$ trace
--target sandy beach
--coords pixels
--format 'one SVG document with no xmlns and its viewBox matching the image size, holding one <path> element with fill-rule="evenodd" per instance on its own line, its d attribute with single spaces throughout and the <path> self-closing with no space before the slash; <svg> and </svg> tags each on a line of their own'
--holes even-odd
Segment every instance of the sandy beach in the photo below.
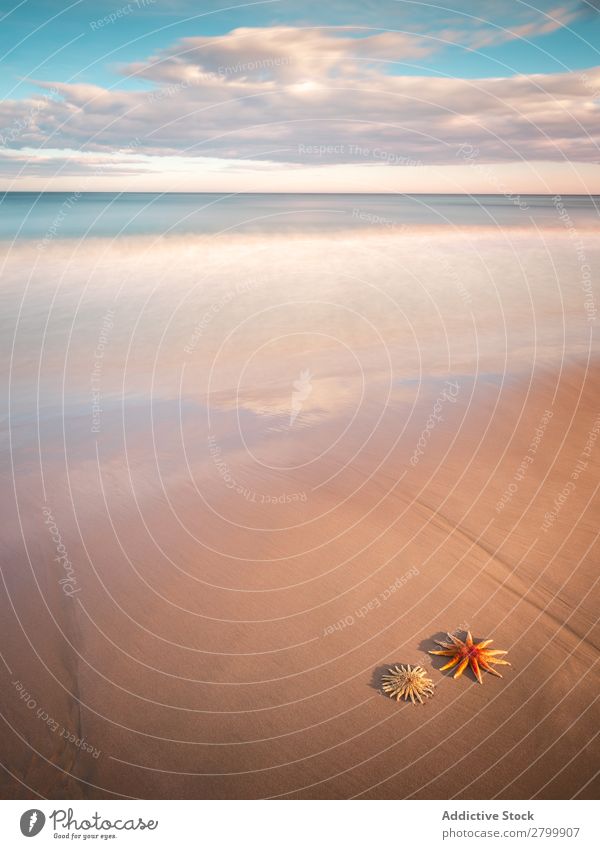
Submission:
<svg viewBox="0 0 600 849">
<path fill-rule="evenodd" d="M 55 274 L 63 284 L 40 349 L 17 333 L 12 413 L 3 435 L 0 627 L 2 649 L 2 795 L 11 798 L 593 798 L 598 791 L 598 484 L 600 480 L 600 368 L 568 239 L 561 231 L 536 243 L 531 234 L 467 232 L 473 251 L 443 233 L 345 235 L 340 241 L 277 236 L 195 244 L 188 242 L 88 245 L 84 271 L 79 248 L 56 242 L 30 281 L 42 316 Z M 482 686 L 467 672 L 455 681 L 428 652 L 449 631 L 462 636 L 466 630 L 508 652 L 502 680 L 485 674 Z M 435 684 L 435 695 L 422 706 L 395 702 L 381 693 L 381 675 L 398 662 L 423 665 Z M 91 286 L 74 319 L 72 305 L 81 297 L 75 272 Z M 552 261 L 561 286 L 548 284 L 544 264 Z M 126 296 L 112 297 L 127 268 Z M 189 288 L 201 260 L 204 284 Z M 112 278 L 117 249 L 121 278 Z"/>
</svg>

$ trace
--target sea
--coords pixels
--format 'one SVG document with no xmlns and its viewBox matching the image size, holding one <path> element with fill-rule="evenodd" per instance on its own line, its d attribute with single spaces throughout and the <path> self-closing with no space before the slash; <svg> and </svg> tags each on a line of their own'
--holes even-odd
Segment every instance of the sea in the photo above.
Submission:
<svg viewBox="0 0 600 849">
<path fill-rule="evenodd" d="M 332 194 L 214 194 L 192 193 L 100 193 L 70 192 L 10 192 L 0 195 L 0 240 L 59 238 L 108 237 L 149 234 L 196 234 L 278 232 L 321 232 L 363 228 L 368 225 L 381 227 L 476 226 L 498 228 L 528 226 L 532 221 L 540 227 L 561 228 L 560 210 L 565 207 L 572 222 L 578 226 L 597 226 L 600 212 L 600 197 L 535 195 L 462 195 Z"/>
</svg>

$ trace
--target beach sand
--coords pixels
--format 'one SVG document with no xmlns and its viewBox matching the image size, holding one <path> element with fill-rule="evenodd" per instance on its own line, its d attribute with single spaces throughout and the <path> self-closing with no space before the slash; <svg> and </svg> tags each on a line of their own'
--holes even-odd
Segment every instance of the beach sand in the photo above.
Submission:
<svg viewBox="0 0 600 849">
<path fill-rule="evenodd" d="M 505 279 L 507 332 L 492 311 L 493 294 L 471 285 L 472 305 L 438 285 L 449 354 L 434 311 L 406 290 L 402 306 L 420 345 L 401 344 L 402 319 L 360 290 L 360 329 L 353 318 L 358 296 L 324 315 L 298 300 L 292 313 L 255 318 L 274 301 L 273 287 L 300 265 L 295 244 L 266 263 L 274 278 L 252 294 L 252 307 L 208 297 L 212 316 L 194 337 L 197 308 L 176 334 L 179 362 L 167 337 L 165 355 L 151 336 L 160 307 L 134 331 L 121 329 L 128 312 L 120 308 L 102 366 L 102 409 L 95 432 L 88 400 L 27 417 L 27 402 L 6 437 L 1 491 L 3 583 L 0 596 L 3 796 L 26 798 L 591 798 L 598 794 L 598 483 L 600 479 L 600 362 L 591 348 L 577 282 L 559 292 L 530 274 L 537 312 L 524 313 L 531 291 Z M 16 343 L 22 371 L 41 371 L 42 401 L 66 386 L 88 390 L 92 360 L 82 338 L 96 339 L 109 302 L 105 296 L 77 336 L 63 370 L 50 342 L 42 362 Z M 459 681 L 438 670 L 444 661 L 427 654 L 446 633 L 467 630 L 509 652 L 502 680 L 485 674 L 482 686 L 467 671 Z M 435 684 L 435 695 L 422 706 L 395 702 L 380 693 L 381 674 L 398 663 L 422 664 Z M 313 244 L 301 270 L 308 279 L 322 263 L 322 247 Z M 227 344 L 225 331 L 252 313 L 252 331 Z M 129 345 L 135 387 L 124 372 L 125 342 Z M 63 325 L 49 323 L 48 336 L 60 340 Z M 383 332 L 384 347 L 368 336 Z"/>
<path fill-rule="evenodd" d="M 165 493 L 143 460 L 150 448 L 142 439 L 128 456 L 138 508 L 128 496 L 119 445 L 111 445 L 106 461 L 87 463 L 64 480 L 57 464 L 47 500 L 76 572 L 66 596 L 40 504 L 31 498 L 33 470 L 20 472 L 19 516 L 9 487 L 3 488 L 3 559 L 10 564 L 2 604 L 5 697 L 4 762 L 13 776 L 4 780 L 5 795 L 63 798 L 113 797 L 472 798 L 590 798 L 596 793 L 598 648 L 597 604 L 598 452 L 585 447 L 598 421 L 599 364 L 567 361 L 560 372 L 544 366 L 529 376 L 432 379 L 413 410 L 412 425 L 398 438 L 398 423 L 418 392 L 408 386 L 402 400 L 390 405 L 368 442 L 369 415 L 326 461 L 333 477 L 323 486 L 323 463 L 285 474 L 265 467 L 247 470 L 253 489 L 249 496 L 227 489 L 212 459 L 196 470 L 198 487 L 173 481 Z M 485 674 L 482 687 L 467 672 L 458 682 L 438 670 L 443 661 L 426 653 L 445 631 L 468 628 L 509 652 L 503 681 Z M 380 675 L 394 663 L 419 663 L 429 670 L 437 692 L 423 707 L 397 703 L 380 694 Z M 336 421 L 304 428 L 303 451 L 315 451 L 337 437 Z M 441 397 L 444 411 L 416 465 L 409 464 L 423 425 Z M 544 520 L 582 460 L 586 461 L 554 520 Z M 288 496 L 291 480 L 300 500 L 258 504 L 256 498 Z M 536 447 L 522 480 L 514 479 L 533 441 Z M 99 755 L 61 737 L 66 732 L 85 739 Z M 18 522 L 23 522 L 31 563 L 23 551 Z M 496 509 L 511 482 L 518 487 L 500 510 Z M 36 705 L 28 708 L 16 682 L 20 683 Z M 282 465 L 287 453 L 283 447 L 271 464 Z M 240 480 L 245 468 L 228 457 Z"/>
</svg>

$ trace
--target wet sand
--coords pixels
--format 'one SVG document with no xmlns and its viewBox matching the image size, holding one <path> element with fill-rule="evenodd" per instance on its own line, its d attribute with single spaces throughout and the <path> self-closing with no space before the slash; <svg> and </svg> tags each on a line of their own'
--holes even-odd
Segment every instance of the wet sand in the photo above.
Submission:
<svg viewBox="0 0 600 849">
<path fill-rule="evenodd" d="M 216 403 L 211 418 L 198 403 L 156 405 L 152 417 L 142 401 L 105 413 L 96 456 L 89 439 L 89 417 L 71 417 L 63 444 L 62 420 L 48 421 L 43 442 L 45 501 L 35 452 L 13 450 L 16 491 L 10 469 L 3 475 L 1 548 L 5 582 L 1 597 L 4 796 L 64 798 L 172 797 L 177 798 L 593 798 L 597 793 L 598 595 L 597 591 L 600 363 L 574 356 L 511 373 L 445 374 L 418 381 L 366 380 L 358 414 L 321 410 L 318 383 L 292 425 L 278 407 L 278 386 L 262 392 L 261 424 L 238 421 L 238 410 Z M 427 652 L 445 632 L 466 629 L 509 651 L 503 681 L 485 674 L 482 687 L 467 673 L 455 682 Z M 436 684 L 435 696 L 422 707 L 396 703 L 380 693 L 380 674 L 395 663 L 422 663 Z M 23 425 L 23 446 L 35 444 Z"/>
</svg>

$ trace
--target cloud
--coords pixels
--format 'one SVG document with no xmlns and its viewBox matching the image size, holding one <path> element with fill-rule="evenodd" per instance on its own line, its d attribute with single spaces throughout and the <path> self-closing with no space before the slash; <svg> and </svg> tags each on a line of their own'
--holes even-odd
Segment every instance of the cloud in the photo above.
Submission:
<svg viewBox="0 0 600 849">
<path fill-rule="evenodd" d="M 223 36 L 186 38 L 144 62 L 130 64 L 123 69 L 124 73 L 160 83 L 187 82 L 193 84 L 214 76 L 231 81 L 299 83 L 307 79 L 341 77 L 356 78 L 367 75 L 383 63 L 424 58 L 436 49 L 436 43 L 423 37 L 392 32 L 360 33 L 353 27 L 351 36 L 344 28 L 329 29 L 274 26 L 266 28 L 238 28 Z"/>
<path fill-rule="evenodd" d="M 487 19 L 485 6 L 479 8 L 476 14 L 463 17 L 462 22 L 466 27 L 460 28 L 460 11 L 455 10 L 455 18 L 449 19 L 454 27 L 439 31 L 436 36 L 455 44 L 461 44 L 473 50 L 480 50 L 518 40 L 530 41 L 539 37 L 551 34 L 575 21 L 582 16 L 581 9 L 571 3 L 550 8 L 546 11 L 537 10 L 536 16 L 521 23 L 507 22 L 501 24 L 497 9 L 490 10 Z"/>
<path fill-rule="evenodd" d="M 188 37 L 141 62 L 132 63 L 122 68 L 125 74 L 158 83 L 188 82 L 192 84 L 212 75 L 250 81 L 300 82 L 304 79 L 349 77 L 353 79 L 367 76 L 387 65 L 423 59 L 451 44 L 476 50 L 520 39 L 530 39 L 551 33 L 569 24 L 580 16 L 580 9 L 564 4 L 539 13 L 532 19 L 520 24 L 504 26 L 498 23 L 498 13 L 489 20 L 471 15 L 462 17 L 459 9 L 455 12 L 452 25 L 427 30 L 396 15 L 389 18 L 389 28 L 384 29 L 351 26 L 341 27 L 299 27 L 295 26 L 239 27 L 224 35 Z"/>
<path fill-rule="evenodd" d="M 315 28 L 239 28 L 220 36 L 186 38 L 168 49 L 126 67 L 127 74 L 153 84 L 152 91 L 108 89 L 92 84 L 37 81 L 42 93 L 36 98 L 0 103 L 0 142 L 5 149 L 36 148 L 66 149 L 91 154 L 116 154 L 126 172 L 136 157 L 177 157 L 288 163 L 313 167 L 326 164 L 362 165 L 455 164 L 462 144 L 471 145 L 480 163 L 526 160 L 598 162 L 600 67 L 578 72 L 474 80 L 399 74 L 395 62 L 422 57 L 439 46 L 429 38 L 398 33 Z M 568 7 L 554 9 L 556 20 L 564 21 L 571 13 Z M 85 159 L 74 172 L 87 166 Z"/>
</svg>

